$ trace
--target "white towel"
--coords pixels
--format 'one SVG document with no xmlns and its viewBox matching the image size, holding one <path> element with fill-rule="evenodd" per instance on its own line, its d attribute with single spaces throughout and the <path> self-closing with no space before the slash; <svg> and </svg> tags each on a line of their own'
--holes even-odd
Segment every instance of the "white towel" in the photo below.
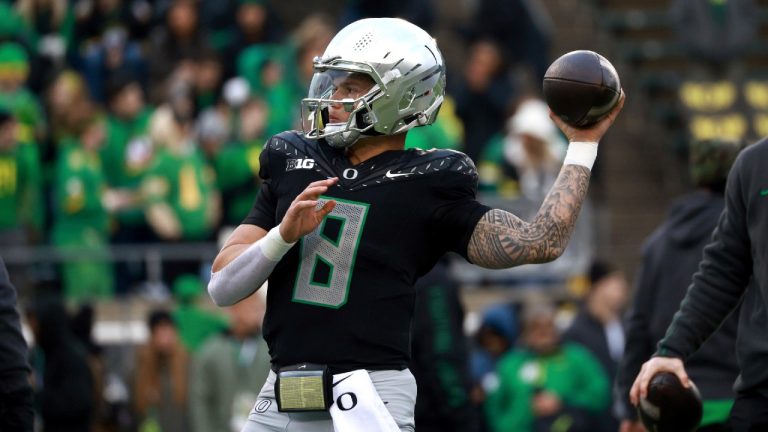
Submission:
<svg viewBox="0 0 768 432">
<path fill-rule="evenodd" d="M 355 371 L 333 375 L 333 394 L 334 402 L 330 409 L 335 432 L 357 432 L 361 431 L 380 432 L 401 432 L 399 428 L 379 396 L 366 370 L 355 370 Z"/>
</svg>

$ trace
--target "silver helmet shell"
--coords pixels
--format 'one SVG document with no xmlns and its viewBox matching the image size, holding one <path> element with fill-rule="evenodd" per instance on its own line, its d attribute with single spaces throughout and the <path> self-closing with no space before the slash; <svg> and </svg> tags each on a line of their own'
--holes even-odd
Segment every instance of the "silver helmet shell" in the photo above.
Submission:
<svg viewBox="0 0 768 432">
<path fill-rule="evenodd" d="M 305 136 L 312 139 L 323 138 L 334 147 L 347 147 L 355 143 L 361 136 L 388 135 L 402 133 L 414 127 L 432 124 L 435 120 L 444 98 L 445 88 L 445 72 L 444 61 L 435 41 L 427 32 L 405 20 L 394 18 L 370 18 L 357 21 L 343 28 L 333 39 L 322 56 L 314 59 L 315 74 L 310 85 L 308 97 L 302 100 L 302 124 Z M 368 92 L 357 99 L 331 100 L 334 89 L 334 82 L 343 73 L 361 73 L 371 78 L 374 84 Z M 341 103 L 351 115 L 346 123 L 328 123 L 328 106 Z"/>
</svg>

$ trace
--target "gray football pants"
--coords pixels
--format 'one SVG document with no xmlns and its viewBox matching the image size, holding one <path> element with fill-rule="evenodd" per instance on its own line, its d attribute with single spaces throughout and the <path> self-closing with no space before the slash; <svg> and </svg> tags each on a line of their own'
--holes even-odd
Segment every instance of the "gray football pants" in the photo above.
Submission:
<svg viewBox="0 0 768 432">
<path fill-rule="evenodd" d="M 270 371 L 269 375 L 250 414 L 247 422 L 241 432 L 334 432 L 331 416 L 329 412 L 311 412 L 289 413 L 279 412 L 275 398 L 274 387 L 276 377 L 275 373 Z M 415 428 L 414 411 L 417 390 L 415 379 L 409 370 L 405 369 L 401 371 L 392 370 L 380 371 L 369 371 L 370 377 L 380 397 L 402 432 L 414 432 Z"/>
</svg>

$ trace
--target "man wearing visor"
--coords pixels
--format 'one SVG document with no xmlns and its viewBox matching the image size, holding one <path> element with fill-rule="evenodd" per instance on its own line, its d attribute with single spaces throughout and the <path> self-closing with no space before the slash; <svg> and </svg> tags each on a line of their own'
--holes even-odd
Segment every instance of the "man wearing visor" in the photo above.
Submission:
<svg viewBox="0 0 768 432">
<path fill-rule="evenodd" d="M 565 249 L 586 193 L 598 143 L 619 112 L 621 103 L 610 116 L 589 129 L 573 129 L 553 117 L 571 143 L 560 175 L 533 221 L 526 222 L 503 210 L 489 208 L 475 200 L 477 173 L 471 160 L 462 153 L 448 150 L 403 150 L 408 129 L 433 124 L 444 98 L 445 66 L 435 40 L 420 28 L 401 19 L 377 18 L 352 22 L 334 37 L 323 56 L 314 60 L 315 74 L 307 97 L 302 102 L 303 132 L 287 131 L 270 138 L 260 156 L 262 187 L 250 214 L 229 238 L 214 261 L 209 293 L 218 306 L 231 305 L 249 296 L 269 279 L 264 334 L 270 350 L 272 371 L 255 404 L 243 431 L 413 431 L 416 384 L 407 367 L 410 355 L 410 327 L 415 300 L 414 283 L 450 250 L 484 268 L 501 268 L 555 260 Z"/>
</svg>

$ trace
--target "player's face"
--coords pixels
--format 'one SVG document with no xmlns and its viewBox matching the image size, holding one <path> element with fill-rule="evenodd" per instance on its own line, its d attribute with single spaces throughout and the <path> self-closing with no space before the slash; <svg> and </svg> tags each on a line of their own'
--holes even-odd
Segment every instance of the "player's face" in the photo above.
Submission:
<svg viewBox="0 0 768 432">
<path fill-rule="evenodd" d="M 334 80 L 332 93 L 330 99 L 338 101 L 347 101 L 350 103 L 343 103 L 331 104 L 329 107 L 329 123 L 346 123 L 352 111 L 358 107 L 351 103 L 366 94 L 374 85 L 374 81 L 368 75 L 357 73 L 343 75 Z"/>
</svg>

